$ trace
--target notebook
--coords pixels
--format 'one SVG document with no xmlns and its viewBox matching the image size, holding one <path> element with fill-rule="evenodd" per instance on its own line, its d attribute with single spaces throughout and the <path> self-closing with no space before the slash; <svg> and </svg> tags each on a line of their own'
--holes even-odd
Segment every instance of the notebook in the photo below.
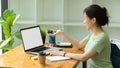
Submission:
<svg viewBox="0 0 120 68">
<path fill-rule="evenodd" d="M 41 52 L 42 53 L 43 52 L 47 54 L 49 53 L 50 48 L 49 47 L 45 47 L 43 44 L 42 36 L 40 30 L 40 26 L 32 26 L 34 27 L 29 27 L 21 29 L 20 30 L 21 35 L 22 39 L 23 47 L 24 47 L 24 51 L 27 53 L 37 54 Z"/>
<path fill-rule="evenodd" d="M 53 62 L 51 61 L 57 61 L 66 60 L 70 59 L 70 57 L 58 56 L 48 56 L 47 55 L 46 60 Z"/>
</svg>

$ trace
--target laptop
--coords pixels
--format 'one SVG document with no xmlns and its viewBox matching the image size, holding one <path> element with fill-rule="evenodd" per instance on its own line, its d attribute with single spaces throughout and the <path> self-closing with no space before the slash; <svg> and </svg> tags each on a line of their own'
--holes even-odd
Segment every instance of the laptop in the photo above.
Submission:
<svg viewBox="0 0 120 68">
<path fill-rule="evenodd" d="M 28 53 L 34 54 L 43 53 L 48 54 L 50 49 L 49 47 L 45 47 L 43 44 L 42 36 L 40 30 L 40 26 L 31 26 L 33 27 L 29 27 L 21 29 L 20 28 L 21 38 L 22 36 L 22 41 L 24 49 L 25 52 Z"/>
</svg>

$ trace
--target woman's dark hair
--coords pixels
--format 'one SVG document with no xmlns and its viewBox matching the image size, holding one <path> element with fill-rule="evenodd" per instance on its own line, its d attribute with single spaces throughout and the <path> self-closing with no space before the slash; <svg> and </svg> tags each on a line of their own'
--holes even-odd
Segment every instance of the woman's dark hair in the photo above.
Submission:
<svg viewBox="0 0 120 68">
<path fill-rule="evenodd" d="M 99 26 L 103 26 L 107 24 L 108 24 L 109 19 L 108 18 L 107 13 L 107 9 L 105 7 L 101 7 L 98 5 L 92 4 L 94 5 L 91 5 L 88 7 L 84 9 L 84 13 L 86 13 L 86 14 L 90 19 L 95 18 L 96 18 L 97 23 Z"/>
</svg>

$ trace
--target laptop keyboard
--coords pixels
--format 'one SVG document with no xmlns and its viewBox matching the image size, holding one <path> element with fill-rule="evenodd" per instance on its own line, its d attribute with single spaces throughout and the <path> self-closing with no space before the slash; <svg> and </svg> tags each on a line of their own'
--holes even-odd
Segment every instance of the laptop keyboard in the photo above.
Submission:
<svg viewBox="0 0 120 68">
<path fill-rule="evenodd" d="M 38 48 L 32 51 L 35 52 L 39 52 L 50 48 L 48 47 L 41 47 L 43 48 Z"/>
</svg>

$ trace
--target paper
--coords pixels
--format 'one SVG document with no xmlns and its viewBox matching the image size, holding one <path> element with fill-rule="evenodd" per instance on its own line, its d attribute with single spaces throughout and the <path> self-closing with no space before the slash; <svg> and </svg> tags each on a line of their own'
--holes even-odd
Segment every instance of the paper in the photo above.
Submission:
<svg viewBox="0 0 120 68">
<path fill-rule="evenodd" d="M 55 61 L 66 60 L 70 59 L 70 57 L 58 56 L 48 56 L 47 55 L 46 60 L 51 61 Z"/>
</svg>

